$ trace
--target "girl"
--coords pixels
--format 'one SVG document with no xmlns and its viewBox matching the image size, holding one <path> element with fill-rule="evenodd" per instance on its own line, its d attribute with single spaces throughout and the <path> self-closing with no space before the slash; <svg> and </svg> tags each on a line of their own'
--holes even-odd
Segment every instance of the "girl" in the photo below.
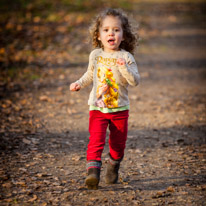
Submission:
<svg viewBox="0 0 206 206">
<path fill-rule="evenodd" d="M 129 106 L 128 91 L 128 85 L 135 86 L 139 84 L 140 77 L 135 60 L 131 53 L 133 53 L 137 42 L 137 38 L 132 31 L 131 26 L 126 15 L 120 9 L 108 9 L 98 15 L 90 29 L 93 45 L 96 49 L 91 52 L 89 59 L 89 63 L 87 71 L 79 80 L 70 85 L 70 91 L 77 91 L 93 83 L 93 87 L 89 97 L 88 103 L 90 106 L 89 129 L 90 135 L 87 153 L 87 167 L 88 175 L 85 182 L 89 190 L 90 189 L 97 189 L 100 180 L 101 156 L 104 148 L 107 128 L 109 124 L 110 133 L 109 138 L 109 161 L 107 167 L 106 175 L 105 179 L 106 183 L 111 184 L 116 183 L 118 179 L 118 173 L 119 167 L 124 155 L 124 151 L 126 143 L 128 127 Z"/>
</svg>

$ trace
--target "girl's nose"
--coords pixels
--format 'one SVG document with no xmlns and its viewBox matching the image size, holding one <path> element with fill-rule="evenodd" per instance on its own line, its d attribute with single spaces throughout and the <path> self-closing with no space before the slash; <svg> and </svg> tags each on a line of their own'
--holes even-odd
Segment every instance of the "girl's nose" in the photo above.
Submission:
<svg viewBox="0 0 206 206">
<path fill-rule="evenodd" d="M 109 35 L 112 36 L 114 35 L 114 32 L 111 30 L 110 29 Z"/>
</svg>

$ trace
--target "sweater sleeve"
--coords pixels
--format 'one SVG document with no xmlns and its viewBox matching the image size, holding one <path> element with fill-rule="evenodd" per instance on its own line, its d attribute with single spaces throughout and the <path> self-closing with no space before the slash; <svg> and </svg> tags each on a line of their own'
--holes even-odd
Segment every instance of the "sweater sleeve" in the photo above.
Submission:
<svg viewBox="0 0 206 206">
<path fill-rule="evenodd" d="M 89 64 L 87 70 L 80 79 L 75 82 L 78 83 L 81 87 L 82 88 L 83 88 L 91 84 L 93 80 L 94 63 L 94 52 L 91 52 L 89 58 Z"/>
<path fill-rule="evenodd" d="M 139 74 L 137 65 L 133 56 L 129 53 L 128 52 L 128 56 L 124 59 L 126 60 L 126 64 L 122 66 L 119 66 L 119 70 L 122 75 L 127 81 L 131 86 L 137 86 L 139 84 L 140 80 L 140 74 Z"/>
</svg>

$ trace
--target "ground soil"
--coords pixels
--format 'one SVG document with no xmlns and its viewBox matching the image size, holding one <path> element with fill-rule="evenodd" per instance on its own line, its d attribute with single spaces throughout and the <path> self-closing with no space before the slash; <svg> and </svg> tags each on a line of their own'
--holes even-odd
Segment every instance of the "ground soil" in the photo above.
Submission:
<svg viewBox="0 0 206 206">
<path fill-rule="evenodd" d="M 105 185 L 104 180 L 108 149 L 108 143 L 106 143 L 102 158 L 101 179 L 98 190 L 88 190 L 84 183 L 86 175 L 86 150 L 88 142 L 88 108 L 87 101 L 91 86 L 77 92 L 69 92 L 69 84 L 79 78 L 86 70 L 86 62 L 82 61 L 75 64 L 54 67 L 50 66 L 40 68 L 41 78 L 24 82 L 16 80 L 8 85 L 1 85 L 1 108 L 0 183 L 0 205 L 70 205 L 75 206 L 88 205 L 147 205 L 186 205 L 205 206 L 206 190 L 206 120 L 205 116 L 206 90 L 205 50 L 206 42 L 205 17 L 203 13 L 204 4 L 191 4 L 187 3 L 171 4 L 136 4 L 132 10 L 133 16 L 140 23 L 140 32 L 141 40 L 139 48 L 135 55 L 141 77 L 141 82 L 139 87 L 129 87 L 130 107 L 129 128 L 127 145 L 124 159 L 121 164 L 118 184 L 112 185 Z"/>
</svg>

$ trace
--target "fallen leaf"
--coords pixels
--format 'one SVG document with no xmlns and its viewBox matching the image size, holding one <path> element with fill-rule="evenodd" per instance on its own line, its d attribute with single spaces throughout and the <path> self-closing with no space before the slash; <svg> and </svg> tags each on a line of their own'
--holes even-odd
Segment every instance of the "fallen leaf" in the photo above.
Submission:
<svg viewBox="0 0 206 206">
<path fill-rule="evenodd" d="M 27 103 L 27 99 L 23 99 L 23 101 L 22 99 L 20 103 L 23 105 L 25 105 Z"/>
<path fill-rule="evenodd" d="M 5 202 L 12 202 L 14 200 L 12 199 L 4 199 Z"/>
<path fill-rule="evenodd" d="M 51 100 L 48 96 L 44 95 L 42 96 L 40 96 L 39 99 L 41 101 L 46 101 L 51 102 Z"/>
<path fill-rule="evenodd" d="M 174 187 L 171 186 L 167 188 L 167 191 L 170 192 L 175 192 L 175 191 Z"/>
<path fill-rule="evenodd" d="M 18 182 L 15 182 L 16 185 L 20 185 L 21 186 L 26 187 L 26 183 L 22 181 Z"/>
<path fill-rule="evenodd" d="M 30 202 L 35 202 L 33 201 L 37 200 L 38 196 L 37 198 L 37 195 L 33 195 L 33 197 L 29 200 L 27 201 Z"/>
<path fill-rule="evenodd" d="M 31 141 L 25 138 L 22 140 L 25 144 L 31 144 Z"/>
<path fill-rule="evenodd" d="M 159 191 L 153 196 L 151 197 L 154 198 L 159 198 L 171 196 L 171 194 L 169 194 L 163 191 Z"/>
<path fill-rule="evenodd" d="M 11 188 L 12 184 L 9 182 L 2 184 L 2 186 L 7 188 Z"/>
</svg>

